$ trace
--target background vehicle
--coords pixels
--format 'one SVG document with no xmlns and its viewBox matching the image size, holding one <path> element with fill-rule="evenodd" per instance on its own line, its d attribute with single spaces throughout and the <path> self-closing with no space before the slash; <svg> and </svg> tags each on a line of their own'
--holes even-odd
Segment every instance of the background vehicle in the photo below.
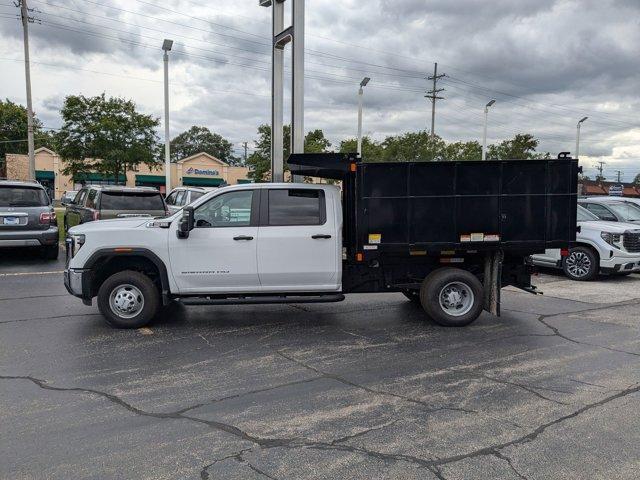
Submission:
<svg viewBox="0 0 640 480">
<path fill-rule="evenodd" d="M 610 221 L 627 222 L 640 224 L 640 206 L 633 203 L 622 200 L 618 197 L 612 197 L 608 198 L 602 197 L 598 199 L 587 197 L 578 199 L 579 204 L 595 215 L 601 220 Z"/>
<path fill-rule="evenodd" d="M 169 212 L 172 214 L 180 210 L 186 205 L 190 204 L 210 191 L 214 190 L 217 188 L 207 187 L 178 187 L 173 189 L 166 198 L 166 202 Z"/>
<path fill-rule="evenodd" d="M 640 226 L 633 224 L 618 222 L 602 221 L 596 216 L 578 205 L 577 218 L 579 229 L 576 240 L 576 245 L 572 247 L 562 256 L 560 249 L 548 249 L 545 253 L 531 256 L 535 265 L 563 269 L 567 277 L 576 280 L 592 280 L 600 273 L 607 274 L 627 274 L 640 271 Z"/>
<path fill-rule="evenodd" d="M 576 239 L 577 160 L 562 156 L 559 160 L 374 163 L 361 163 L 355 154 L 291 154 L 288 164 L 294 174 L 343 180 L 343 189 L 324 184 L 257 184 L 235 185 L 209 193 L 171 217 L 151 221 L 137 218 L 108 222 L 97 222 L 70 229 L 67 242 L 68 262 L 64 277 L 67 290 L 89 304 L 97 295 L 99 309 L 111 326 L 136 328 L 151 321 L 161 305 L 177 297 L 185 304 L 280 303 L 330 302 L 343 300 L 346 293 L 401 292 L 420 305 L 435 322 L 445 326 L 462 326 L 473 322 L 483 310 L 499 315 L 501 286 L 513 285 L 531 292 L 529 255 L 551 248 L 566 248 Z"/>
<path fill-rule="evenodd" d="M 73 202 L 67 205 L 64 218 L 65 229 L 81 224 L 97 220 L 138 216 L 155 217 L 166 216 L 168 212 L 164 199 L 157 189 L 148 187 L 98 186 L 87 186 L 79 191 Z"/>
<path fill-rule="evenodd" d="M 73 202 L 79 191 L 77 190 L 72 190 L 68 191 L 65 191 L 61 197 L 60 200 L 61 205 L 64 206 L 73 203 Z"/>
<path fill-rule="evenodd" d="M 40 184 L 33 182 L 11 181 L 0 181 L 0 247 L 38 247 L 45 258 L 50 259 L 57 259 L 59 251 L 59 234 L 56 216 L 50 199 L 45 190 Z"/>
</svg>

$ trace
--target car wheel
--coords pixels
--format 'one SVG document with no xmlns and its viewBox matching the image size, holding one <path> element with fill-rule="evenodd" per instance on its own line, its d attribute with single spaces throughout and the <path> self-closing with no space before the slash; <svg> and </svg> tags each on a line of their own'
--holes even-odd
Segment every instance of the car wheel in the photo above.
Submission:
<svg viewBox="0 0 640 480">
<path fill-rule="evenodd" d="M 112 275 L 105 280 L 98 292 L 98 307 L 107 322 L 112 326 L 118 328 L 139 328 L 150 323 L 158 311 L 160 303 L 160 291 L 149 277 L 139 272 L 127 270 Z"/>
<path fill-rule="evenodd" d="M 588 281 L 593 279 L 599 274 L 599 262 L 596 254 L 590 248 L 584 247 L 577 247 L 570 249 L 569 254 L 563 261 L 563 271 L 568 278 L 578 281 Z"/>
<path fill-rule="evenodd" d="M 439 325 L 449 327 L 458 327 L 465 326 L 476 320 L 483 310 L 483 286 L 476 276 L 467 271 L 455 268 L 441 268 L 428 275 L 423 281 L 420 292 L 421 304 L 427 314 Z"/>
<path fill-rule="evenodd" d="M 43 258 L 49 260 L 57 260 L 59 255 L 59 247 L 57 243 L 53 245 L 42 247 L 41 253 Z"/>
</svg>

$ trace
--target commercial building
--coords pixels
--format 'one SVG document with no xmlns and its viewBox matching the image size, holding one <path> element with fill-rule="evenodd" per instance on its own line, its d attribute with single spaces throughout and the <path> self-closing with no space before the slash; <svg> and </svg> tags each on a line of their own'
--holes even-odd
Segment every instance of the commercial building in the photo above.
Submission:
<svg viewBox="0 0 640 480">
<path fill-rule="evenodd" d="M 640 184 L 595 180 L 580 180 L 578 187 L 578 194 L 586 196 L 614 196 L 640 198 Z"/>
<path fill-rule="evenodd" d="M 58 154 L 51 150 L 43 147 L 36 150 L 36 179 L 45 186 L 51 197 L 56 199 L 60 198 L 64 191 L 78 189 L 85 184 L 125 184 L 129 186 L 154 186 L 164 193 L 165 187 L 165 174 L 164 163 L 152 168 L 144 164 L 139 165 L 135 170 L 131 170 L 118 176 L 89 173 L 73 178 L 63 173 L 64 167 L 64 162 Z M 231 166 L 207 153 L 202 152 L 172 163 L 170 175 L 172 188 L 183 185 L 196 186 L 216 186 L 251 182 L 248 178 L 249 169 L 245 167 Z M 6 176 L 11 179 L 24 180 L 28 179 L 28 156 L 23 154 L 6 154 Z"/>
</svg>

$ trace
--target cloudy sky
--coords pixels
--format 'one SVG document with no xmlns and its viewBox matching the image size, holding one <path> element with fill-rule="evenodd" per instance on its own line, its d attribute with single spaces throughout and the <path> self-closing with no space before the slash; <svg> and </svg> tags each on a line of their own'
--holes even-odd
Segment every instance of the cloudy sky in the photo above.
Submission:
<svg viewBox="0 0 640 480">
<path fill-rule="evenodd" d="M 574 151 L 576 122 L 585 115 L 581 138 L 581 162 L 592 177 L 598 161 L 606 162 L 604 174 L 613 180 L 618 169 L 629 182 L 640 170 L 640 0 L 381 0 L 353 1 L 310 0 L 306 1 L 305 130 L 322 128 L 336 148 L 341 139 L 356 136 L 357 86 L 363 75 L 373 78 L 365 93 L 364 132 L 378 140 L 391 135 L 430 127 L 430 103 L 424 96 L 435 61 L 446 76 L 438 84 L 446 98 L 437 103 L 436 132 L 447 140 L 481 140 L 483 109 L 489 99 L 497 99 L 489 115 L 489 142 L 496 142 L 522 132 L 532 133 L 541 140 L 540 151 Z M 171 58 L 171 130 L 173 136 L 192 125 L 204 125 L 230 139 L 240 154 L 242 142 L 255 140 L 257 124 L 270 122 L 270 9 L 258 7 L 258 0 L 218 0 L 210 2 L 187 0 L 28 0 L 37 21 L 30 25 L 34 110 L 47 127 L 60 127 L 58 111 L 66 94 L 96 95 L 102 92 L 133 99 L 142 111 L 161 118 L 163 111 L 162 38 L 172 38 L 175 42 Z M 21 27 L 11 0 L 0 0 L 0 46 L 1 96 L 21 103 L 25 102 Z"/>
</svg>

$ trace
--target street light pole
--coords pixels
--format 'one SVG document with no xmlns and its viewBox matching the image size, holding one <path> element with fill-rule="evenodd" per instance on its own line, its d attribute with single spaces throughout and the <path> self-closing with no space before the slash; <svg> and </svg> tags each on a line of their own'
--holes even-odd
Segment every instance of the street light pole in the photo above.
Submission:
<svg viewBox="0 0 640 480">
<path fill-rule="evenodd" d="M 486 104 L 484 111 L 484 130 L 483 134 L 482 155 L 482 161 L 486 160 L 486 154 L 487 134 L 488 112 L 489 108 L 497 101 L 493 98 L 491 101 Z"/>
<path fill-rule="evenodd" d="M 576 157 L 574 158 L 579 158 L 579 148 L 580 134 L 581 124 L 589 118 L 585 116 L 580 120 L 579 120 L 577 124 L 576 141 L 576 147 L 575 151 L 576 153 Z"/>
<path fill-rule="evenodd" d="M 169 79 L 168 68 L 169 58 L 168 53 L 172 48 L 173 40 L 165 39 L 162 44 L 162 48 L 164 52 L 163 58 L 164 64 L 164 109 L 165 117 L 164 121 L 165 133 L 165 195 L 168 195 L 171 190 L 171 173 L 170 150 L 170 140 L 169 117 L 169 85 L 168 87 Z"/>
<path fill-rule="evenodd" d="M 370 80 L 370 77 L 364 77 L 360 84 L 358 92 L 358 116 L 357 139 L 357 153 L 360 158 L 362 155 L 362 121 L 363 99 L 363 87 L 367 85 Z"/>
</svg>

